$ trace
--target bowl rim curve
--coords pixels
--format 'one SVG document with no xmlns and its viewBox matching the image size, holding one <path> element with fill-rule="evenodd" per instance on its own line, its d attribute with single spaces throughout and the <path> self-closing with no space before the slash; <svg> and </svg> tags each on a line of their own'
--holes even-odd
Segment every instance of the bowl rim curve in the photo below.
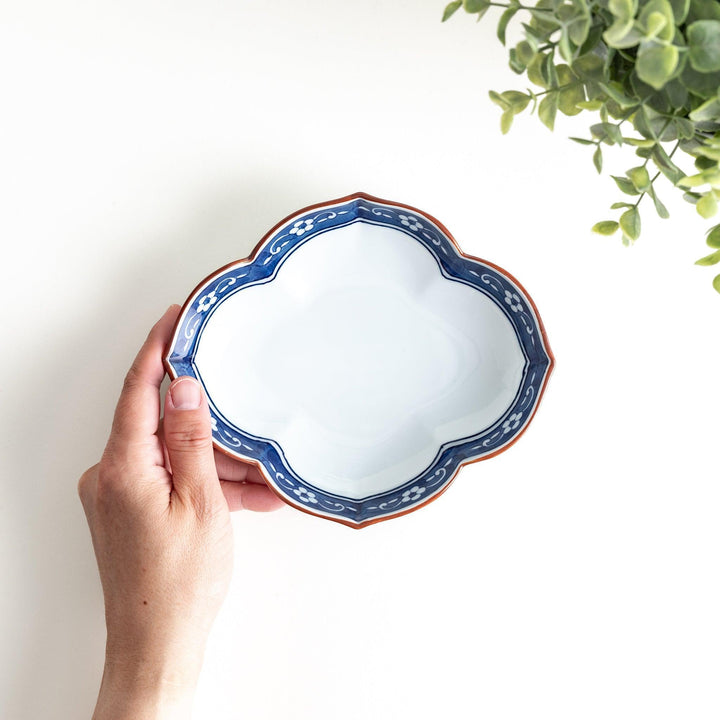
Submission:
<svg viewBox="0 0 720 720">
<path fill-rule="evenodd" d="M 238 264 L 251 264 L 267 241 L 293 218 L 320 208 L 362 199 L 370 202 L 398 207 L 425 217 L 436 224 L 451 244 L 458 255 L 466 259 L 477 262 L 492 268 L 507 278 L 519 288 L 533 309 L 542 340 L 544 350 L 548 358 L 548 364 L 541 387 L 527 422 L 509 442 L 498 449 L 479 457 L 461 460 L 439 491 L 401 511 L 356 522 L 343 517 L 314 512 L 306 505 L 298 504 L 276 488 L 262 462 L 252 458 L 240 459 L 212 438 L 213 447 L 233 460 L 255 466 L 272 492 L 286 504 L 315 517 L 320 517 L 355 529 L 359 529 L 411 513 L 438 499 L 453 483 L 461 469 L 468 465 L 492 458 L 509 449 L 528 429 L 542 400 L 556 361 L 550 346 L 544 324 L 534 301 L 523 285 L 513 275 L 497 264 L 464 252 L 444 224 L 428 212 L 404 203 L 380 198 L 362 191 L 358 191 L 338 198 L 311 204 L 290 213 L 270 228 L 256 244 L 246 257 L 233 260 L 210 273 L 193 288 L 184 301 L 173 326 L 171 338 L 163 352 L 163 364 L 171 382 L 179 377 L 169 360 L 178 329 L 191 302 L 199 291 L 214 277 L 222 274 Z"/>
</svg>

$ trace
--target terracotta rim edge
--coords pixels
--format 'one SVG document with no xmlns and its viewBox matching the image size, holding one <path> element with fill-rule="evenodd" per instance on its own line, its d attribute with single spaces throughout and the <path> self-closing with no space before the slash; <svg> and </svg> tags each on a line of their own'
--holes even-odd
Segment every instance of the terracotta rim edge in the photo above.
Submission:
<svg viewBox="0 0 720 720">
<path fill-rule="evenodd" d="M 463 460 L 437 493 L 405 510 L 359 522 L 353 522 L 344 518 L 313 512 L 306 507 L 295 503 L 276 489 L 262 463 L 258 460 L 247 458 L 241 460 L 212 439 L 214 448 L 235 461 L 255 466 L 266 480 L 266 484 L 276 496 L 286 504 L 309 515 L 329 520 L 356 529 L 362 528 L 409 514 L 435 501 L 451 486 L 462 468 L 497 456 L 513 446 L 527 430 L 535 416 L 557 362 L 550 346 L 544 324 L 534 301 L 523 285 L 513 275 L 497 264 L 464 252 L 445 225 L 428 212 L 404 203 L 382 199 L 364 192 L 356 192 L 339 198 L 309 205 L 287 215 L 264 234 L 248 256 L 230 262 L 209 274 L 193 288 L 182 305 L 172 331 L 171 339 L 163 353 L 163 364 L 171 381 L 178 377 L 168 359 L 182 318 L 191 300 L 201 288 L 213 278 L 240 264 L 251 264 L 268 239 L 279 229 L 295 217 L 322 207 L 335 205 L 359 199 L 402 208 L 428 218 L 445 234 L 459 256 L 491 267 L 512 281 L 522 292 L 531 305 L 541 333 L 544 348 L 549 360 L 543 383 L 531 414 L 521 430 L 507 444 L 495 451 L 477 458 Z"/>
</svg>

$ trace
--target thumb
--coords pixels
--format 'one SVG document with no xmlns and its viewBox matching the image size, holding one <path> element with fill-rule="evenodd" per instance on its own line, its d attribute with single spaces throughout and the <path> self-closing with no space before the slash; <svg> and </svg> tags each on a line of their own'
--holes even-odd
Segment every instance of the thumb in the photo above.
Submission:
<svg viewBox="0 0 720 720">
<path fill-rule="evenodd" d="M 217 493 L 221 494 L 213 453 L 211 424 L 208 406 L 200 384 L 194 379 L 189 377 L 181 377 L 171 383 L 166 396 L 164 424 L 164 437 L 173 476 L 173 488 L 182 501 L 186 501 L 199 506 L 208 506 Z"/>
</svg>

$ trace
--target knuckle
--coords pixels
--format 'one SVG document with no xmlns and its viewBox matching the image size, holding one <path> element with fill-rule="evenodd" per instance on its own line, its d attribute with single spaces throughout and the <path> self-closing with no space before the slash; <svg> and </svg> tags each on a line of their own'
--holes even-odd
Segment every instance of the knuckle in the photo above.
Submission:
<svg viewBox="0 0 720 720">
<path fill-rule="evenodd" d="M 205 495 L 201 493 L 195 493 L 192 498 L 191 502 L 196 521 L 202 526 L 206 525 L 213 518 L 215 511 L 213 506 Z"/>
<path fill-rule="evenodd" d="M 196 493 L 192 499 L 192 505 L 196 521 L 200 527 L 209 528 L 215 527 L 218 520 L 223 514 L 223 508 L 215 499 L 212 494 L 206 493 Z"/>
<path fill-rule="evenodd" d="M 122 473 L 115 460 L 109 460 L 106 454 L 97 467 L 97 475 L 96 496 L 98 505 L 102 507 L 116 504 L 119 495 L 118 491 L 122 486 L 121 480 Z"/>
<path fill-rule="evenodd" d="M 209 424 L 198 420 L 194 422 L 184 423 L 182 426 L 170 428 L 166 422 L 164 429 L 165 442 L 170 451 L 190 451 L 204 448 L 211 444 L 212 440 L 211 430 Z"/>
<path fill-rule="evenodd" d="M 79 479 L 77 486 L 77 491 L 80 498 L 83 503 L 87 500 L 90 494 L 92 485 L 97 477 L 98 465 L 95 465 L 85 471 Z"/>
<path fill-rule="evenodd" d="M 133 389 L 140 383 L 139 374 L 136 365 L 133 363 L 125 376 L 123 384 L 123 393 L 124 393 Z"/>
<path fill-rule="evenodd" d="M 113 477 L 115 474 L 115 470 L 116 462 L 110 453 L 106 451 L 97 466 L 98 484 L 106 484 L 109 478 Z"/>
</svg>

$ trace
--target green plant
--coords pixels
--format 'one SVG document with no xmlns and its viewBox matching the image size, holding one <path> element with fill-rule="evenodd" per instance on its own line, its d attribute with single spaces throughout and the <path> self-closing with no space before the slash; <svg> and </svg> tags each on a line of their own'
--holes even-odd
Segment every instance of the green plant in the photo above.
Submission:
<svg viewBox="0 0 720 720">
<path fill-rule="evenodd" d="M 456 0 L 447 5 L 442 18 L 444 22 L 462 7 L 480 20 L 491 7 L 503 8 L 497 24 L 497 37 L 505 46 L 507 26 L 517 15 L 522 19 L 523 39 L 509 50 L 509 66 L 516 74 L 525 75 L 538 90 L 490 92 L 490 99 L 502 109 L 501 131 L 507 133 L 515 116 L 530 107 L 551 131 L 558 111 L 571 117 L 585 111 L 598 113 L 587 138 L 573 137 L 575 142 L 592 148 L 592 161 L 600 174 L 603 164 L 603 145 L 629 145 L 640 160 L 622 176 L 612 176 L 620 191 L 629 197 L 610 206 L 620 212 L 618 219 L 599 221 L 592 230 L 605 236 L 621 231 L 624 244 L 635 242 L 641 233 L 640 202 L 649 195 L 660 218 L 668 218 L 668 212 L 656 193 L 656 182 L 662 174 L 705 219 L 716 214 L 720 195 L 720 0 L 542 0 L 526 5 L 517 0 Z M 720 263 L 720 223 L 709 229 L 706 240 L 713 252 L 697 261 L 700 266 Z M 693 159 L 694 171 L 688 174 L 679 168 L 678 150 Z M 720 293 L 720 275 L 715 276 L 713 286 Z"/>
</svg>

